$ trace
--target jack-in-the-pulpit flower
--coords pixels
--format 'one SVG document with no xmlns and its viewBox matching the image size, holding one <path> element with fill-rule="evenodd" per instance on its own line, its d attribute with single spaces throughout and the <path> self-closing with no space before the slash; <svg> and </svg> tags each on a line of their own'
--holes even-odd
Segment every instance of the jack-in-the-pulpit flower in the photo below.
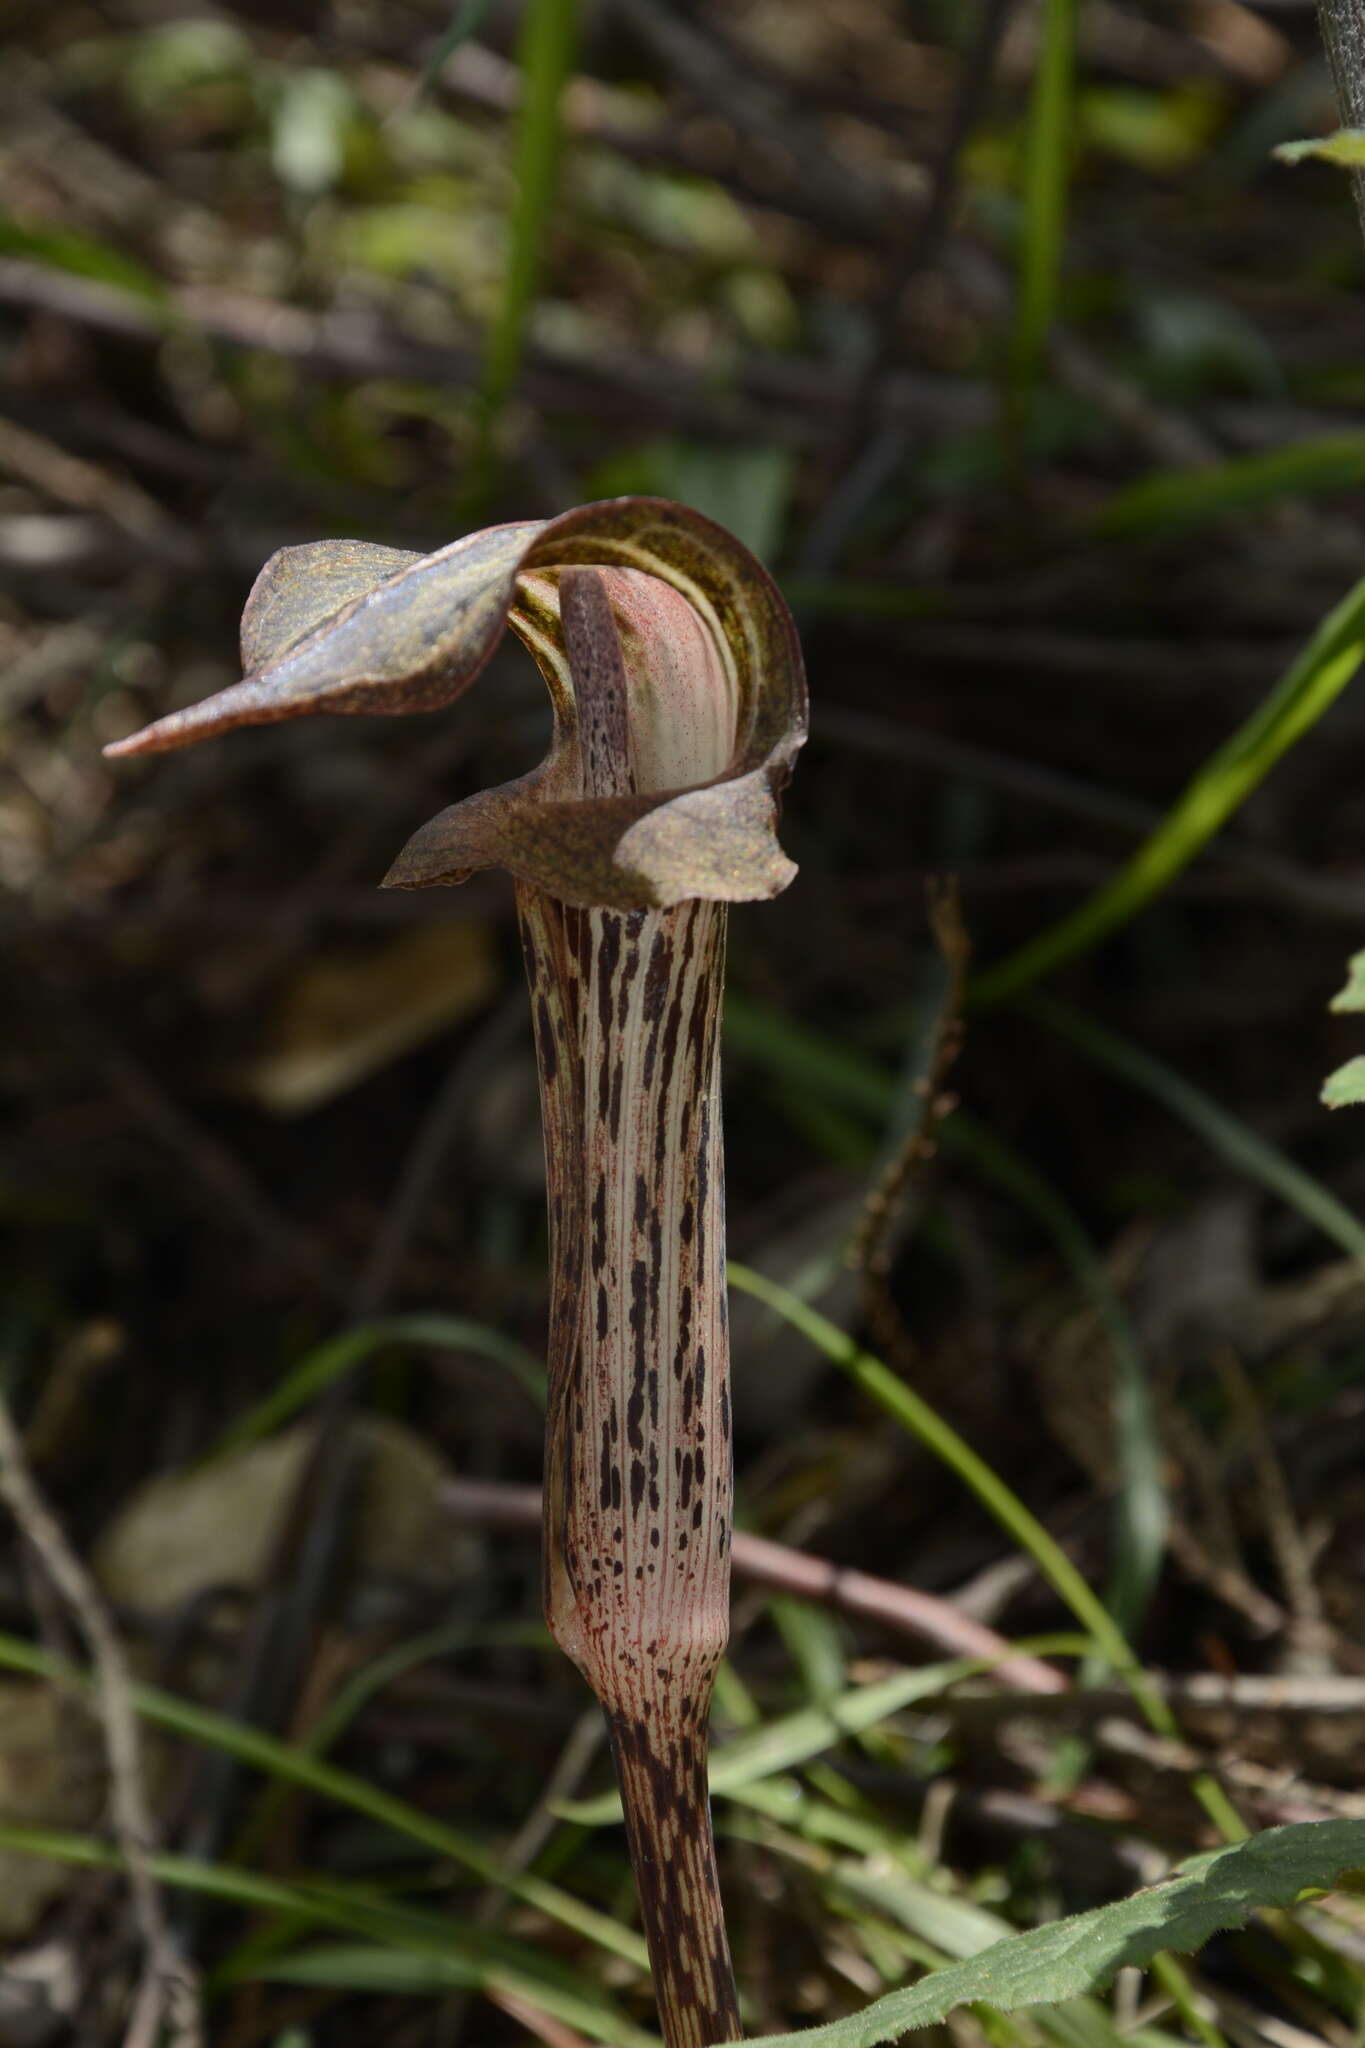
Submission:
<svg viewBox="0 0 1365 2048">
<path fill-rule="evenodd" d="M 509 625 L 533 655 L 549 686 L 555 726 L 548 758 L 525 778 L 454 805 L 416 833 L 386 879 L 391 887 L 449 883 L 496 864 L 514 874 L 538 1054 L 546 1153 L 552 1275 L 544 1552 L 546 1617 L 606 1709 L 667 2048 L 700 2048 L 741 2035 L 717 1880 L 706 1787 L 706 1733 L 713 1679 L 728 1636 L 731 1458 L 718 1037 L 727 903 L 775 895 L 795 872 L 775 841 L 776 799 L 805 736 L 805 687 L 792 618 L 770 578 L 738 542 L 702 516 L 659 500 L 623 499 L 475 534 L 427 557 L 346 541 L 283 549 L 261 572 L 242 621 L 246 680 L 115 745 L 114 754 L 158 752 L 241 726 L 320 712 L 417 712 L 450 703 L 478 675 Z"/>
</svg>

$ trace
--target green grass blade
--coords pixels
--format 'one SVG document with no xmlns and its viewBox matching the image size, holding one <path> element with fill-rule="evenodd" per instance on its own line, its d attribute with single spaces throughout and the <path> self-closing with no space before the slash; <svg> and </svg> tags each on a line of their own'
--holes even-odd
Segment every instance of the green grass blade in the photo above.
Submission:
<svg viewBox="0 0 1365 2048">
<path fill-rule="evenodd" d="M 1039 979 L 1095 945 L 1135 915 L 1194 859 L 1279 760 L 1321 717 L 1354 676 L 1365 651 L 1365 582 L 1363 578 L 1322 622 L 1283 677 L 1243 726 L 1203 765 L 1159 825 L 1120 872 L 1071 913 L 973 981 L 968 990 L 968 1009 L 978 1012 L 1012 998 Z"/>
<path fill-rule="evenodd" d="M 730 1262 L 731 1285 L 767 1304 L 945 1464 L 1025 1553 L 1113 1665 L 1133 1687 L 1149 1715 L 1155 1713 L 1163 1731 L 1174 1728 L 1164 1704 L 1149 1685 L 1138 1659 L 1106 1608 L 1050 1534 L 1000 1477 L 928 1403 L 874 1356 L 786 1288 L 741 1264 Z"/>
<path fill-rule="evenodd" d="M 541 1363 L 525 1347 L 489 1326 L 455 1316 L 432 1313 L 387 1318 L 348 1329 L 312 1348 L 262 1400 L 226 1429 L 206 1457 L 210 1460 L 242 1450 L 274 1433 L 327 1387 L 384 1347 L 403 1344 L 474 1353 L 502 1366 L 543 1406 L 545 1401 L 545 1375 Z"/>
<path fill-rule="evenodd" d="M 1057 1542 L 1013 1491 L 938 1413 L 884 1364 L 787 1289 L 743 1265 L 729 1265 L 731 1283 L 775 1310 L 879 1405 L 946 1465 L 1023 1551 L 1093 1639 L 1101 1655 L 1123 1677 L 1152 1729 L 1167 1736 L 1178 1733 L 1171 1711 L 1152 1685 L 1118 1624 Z M 1242 1838 L 1247 1831 L 1217 1785 L 1202 1778 L 1193 1787 L 1217 1825 L 1232 1839 Z"/>
<path fill-rule="evenodd" d="M 714 1749 L 710 1761 L 710 1788 L 715 1797 L 810 1761 L 846 1738 L 872 1729 L 906 1706 L 939 1693 L 954 1682 L 989 1668 L 991 1660 L 959 1659 L 899 1672 L 887 1679 L 849 1689 L 832 1701 L 775 1718 L 759 1729 Z M 562 1819 L 597 1827 L 620 1819 L 621 1807 L 617 1794 L 607 1793 L 598 1798 L 562 1804 L 555 1809 Z"/>
<path fill-rule="evenodd" d="M 393 1907 L 349 1887 L 325 1881 L 275 1879 L 250 1870 L 154 1851 L 147 1858 L 149 1873 L 159 1883 L 250 1910 L 283 1916 L 295 1926 L 326 1928 L 366 1938 L 365 1954 L 374 1959 L 372 1989 L 503 1988 L 524 1995 L 594 2038 L 629 2048 L 657 2048 L 656 2038 L 635 2027 L 604 1996 L 588 1988 L 579 1974 L 521 1941 L 441 1914 Z M 0 1822 L 0 1849 L 94 1869 L 120 1869 L 123 1863 L 117 1848 L 94 1838 L 56 1830 Z M 308 1964 L 295 1956 L 276 1963 L 272 1958 L 214 1974 L 216 1984 L 259 1978 L 298 1982 L 342 1982 L 342 1976 L 310 1975 Z M 325 1955 L 344 1952 L 334 1947 L 312 1953 Z M 389 1983 L 379 1981 L 387 1968 Z"/>
<path fill-rule="evenodd" d="M 867 1733 L 904 1708 L 938 1694 L 963 1679 L 988 1673 L 995 1665 L 1020 1654 L 1087 1655 L 1095 1647 L 1089 1638 L 1062 1634 L 1010 1645 L 991 1657 L 955 1659 L 896 1672 L 888 1678 L 845 1689 L 838 1697 L 775 1718 L 758 1728 L 716 1747 L 710 1756 L 710 1789 L 714 1797 L 731 1796 L 775 1776 L 806 1764 L 846 1738 Z M 555 1810 L 563 1818 L 586 1826 L 599 1826 L 621 1818 L 620 1800 L 613 1792 L 597 1798 L 558 1805 Z"/>
<path fill-rule="evenodd" d="M 1356 488 L 1365 480 L 1365 433 L 1346 432 L 1322 436 L 1199 468 L 1150 473 L 1108 498 L 1094 521 L 1094 530 L 1105 537 L 1123 538 L 1182 532 L 1292 495 Z"/>
<path fill-rule="evenodd" d="M 1116 1506 L 1114 1609 L 1125 1632 L 1135 1627 L 1153 1587 L 1163 1554 L 1167 1511 L 1161 1462 L 1144 1363 L 1129 1319 L 1086 1232 L 1067 1205 L 1027 1163 L 991 1133 L 959 1111 L 944 1125 L 940 1137 L 943 1147 L 964 1152 L 1046 1229 L 1092 1304 L 1109 1338 L 1116 1366 L 1116 1436 L 1121 1486 Z M 728 1043 L 770 1068 L 807 1097 L 819 1094 L 884 1126 L 896 1115 L 901 1093 L 895 1080 L 875 1062 L 832 1043 L 778 1013 L 732 995 L 727 1010 Z"/>
<path fill-rule="evenodd" d="M 1016 427 L 1025 420 L 1058 304 L 1069 168 L 1076 57 L 1077 0 L 1043 0 L 1039 52 L 1028 113 L 1015 313 L 1010 352 L 1010 397 Z"/>
<path fill-rule="evenodd" d="M 578 0 L 528 0 L 519 50 L 523 94 L 517 127 L 513 166 L 517 193 L 508 230 L 508 255 L 499 309 L 488 334 L 478 406 L 478 431 L 468 511 L 476 520 L 491 490 L 495 472 L 496 436 L 501 412 L 516 383 L 539 279 L 546 226 L 553 202 L 560 137 L 560 102 L 571 71 L 577 36 Z"/>
<path fill-rule="evenodd" d="M 543 1977 L 454 1948 L 446 1955 L 372 1944 L 331 1942 L 264 1960 L 243 1981 L 255 1980 L 404 1997 L 424 1995 L 444 1996 L 454 1989 L 509 1993 L 587 2037 L 620 2048 L 659 2048 L 658 2037 L 647 2033 L 604 2004 L 584 1994 L 545 1981 Z"/>
<path fill-rule="evenodd" d="M 1203 2048 L 1229 2048 L 1225 2038 L 1218 2028 L 1204 2015 L 1187 1972 L 1168 1952 L 1153 1958 L 1151 1966 L 1152 1975 L 1171 1999 L 1189 2035 L 1203 2044 Z"/>
<path fill-rule="evenodd" d="M 1365 1263 L 1365 1226 L 1320 1182 L 1189 1081 L 1142 1048 L 1054 998 L 1034 994 L 1021 1006 L 1026 1013 L 1073 1045 L 1088 1058 L 1147 1093 L 1197 1132 L 1232 1168 L 1259 1183 L 1355 1260 Z"/>
<path fill-rule="evenodd" d="M 348 1808 L 468 1870 L 482 1882 L 497 1885 L 607 1951 L 643 1969 L 648 1967 L 644 1941 L 609 1915 L 585 1906 L 561 1889 L 533 1875 L 506 1873 L 497 1855 L 471 1837 L 351 1773 L 260 1731 L 153 1687 L 138 1685 L 131 1690 L 134 1707 L 142 1718 L 172 1733 L 230 1754 L 251 1767 Z M 35 1645 L 8 1635 L 0 1635 L 0 1666 L 87 1692 L 90 1684 L 83 1673 Z"/>
</svg>

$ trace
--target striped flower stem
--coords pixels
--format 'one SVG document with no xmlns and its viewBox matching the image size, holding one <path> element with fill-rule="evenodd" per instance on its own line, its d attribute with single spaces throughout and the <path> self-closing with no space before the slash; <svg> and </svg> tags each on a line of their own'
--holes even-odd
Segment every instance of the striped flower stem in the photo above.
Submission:
<svg viewBox="0 0 1365 2048">
<path fill-rule="evenodd" d="M 360 542 L 332 541 L 281 551 L 258 578 L 243 619 L 244 681 L 115 745 L 115 754 L 151 754 L 241 726 L 318 712 L 427 711 L 452 701 L 481 671 L 510 626 L 545 675 L 555 716 L 551 753 L 530 775 L 452 806 L 413 835 L 386 880 L 398 888 L 450 883 L 495 864 L 513 872 L 535 1030 L 546 1150 L 551 1270 L 544 1560 L 546 1618 L 606 1710 L 666 2048 L 705 2048 L 742 2037 L 708 1806 L 706 1751 L 711 1692 L 728 1635 L 732 1480 L 718 1042 L 728 903 L 774 896 L 795 873 L 776 841 L 777 798 L 805 736 L 805 685 L 790 615 L 766 573 L 730 535 L 682 506 L 623 498 L 542 521 L 490 528 L 425 557 Z"/>
</svg>

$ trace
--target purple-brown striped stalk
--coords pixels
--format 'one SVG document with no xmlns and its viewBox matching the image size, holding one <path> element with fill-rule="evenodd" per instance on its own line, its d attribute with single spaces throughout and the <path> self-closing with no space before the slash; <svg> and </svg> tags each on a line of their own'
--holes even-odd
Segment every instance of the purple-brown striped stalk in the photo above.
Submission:
<svg viewBox="0 0 1365 2048">
<path fill-rule="evenodd" d="M 263 570 L 243 616 L 244 682 L 119 744 L 114 753 L 151 752 L 243 725 L 321 711 L 420 711 L 451 701 L 477 676 L 509 623 L 535 657 L 551 690 L 555 731 L 549 756 L 532 774 L 446 810 L 412 839 L 387 879 L 393 887 L 459 881 L 480 866 L 505 865 L 514 875 L 535 1027 L 545 1138 L 552 1274 L 544 1554 L 546 1618 L 606 1709 L 667 2048 L 703 2048 L 741 2035 L 718 1883 L 706 1785 L 706 1732 L 714 1676 L 728 1636 L 731 1464 L 718 1037 L 727 903 L 776 894 L 794 872 L 775 842 L 776 798 L 805 733 L 804 683 L 789 614 L 766 574 L 731 537 L 698 515 L 656 501 L 624 498 L 545 522 L 490 529 L 425 558 L 343 541 L 282 551 Z"/>
</svg>

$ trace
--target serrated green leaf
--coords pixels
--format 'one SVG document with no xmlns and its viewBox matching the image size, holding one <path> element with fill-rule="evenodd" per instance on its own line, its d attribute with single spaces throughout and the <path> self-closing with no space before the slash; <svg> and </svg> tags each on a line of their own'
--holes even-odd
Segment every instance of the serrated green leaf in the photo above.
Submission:
<svg viewBox="0 0 1365 2048">
<path fill-rule="evenodd" d="M 973 1958 L 950 1965 L 838 2022 L 768 2040 L 768 2048 L 876 2048 L 914 2029 L 939 2023 L 958 2006 L 981 2003 L 1001 2012 L 1054 2002 L 1105 1987 L 1121 1967 L 1145 1965 L 1163 1951 L 1191 1952 L 1220 1930 L 1240 1925 L 1261 1908 L 1290 1905 L 1304 1893 L 1331 1888 L 1339 1876 L 1365 1863 L 1365 1821 L 1330 1820 L 1279 1827 L 1209 1856 L 1125 1900 L 1000 1940 Z"/>
<path fill-rule="evenodd" d="M 1271 153 L 1280 162 L 1292 165 L 1308 160 L 1320 160 L 1345 168 L 1365 166 L 1365 130 L 1352 128 L 1336 131 L 1326 136 L 1285 142 L 1276 146 Z"/>
<path fill-rule="evenodd" d="M 1328 1008 L 1334 1013 L 1340 1013 L 1365 1011 L 1365 950 L 1353 956 L 1349 962 L 1347 983 L 1332 1000 Z"/>
<path fill-rule="evenodd" d="M 1330 1075 L 1323 1086 L 1320 1099 L 1326 1107 L 1333 1109 L 1365 1103 L 1365 1056 L 1356 1056 Z"/>
</svg>

